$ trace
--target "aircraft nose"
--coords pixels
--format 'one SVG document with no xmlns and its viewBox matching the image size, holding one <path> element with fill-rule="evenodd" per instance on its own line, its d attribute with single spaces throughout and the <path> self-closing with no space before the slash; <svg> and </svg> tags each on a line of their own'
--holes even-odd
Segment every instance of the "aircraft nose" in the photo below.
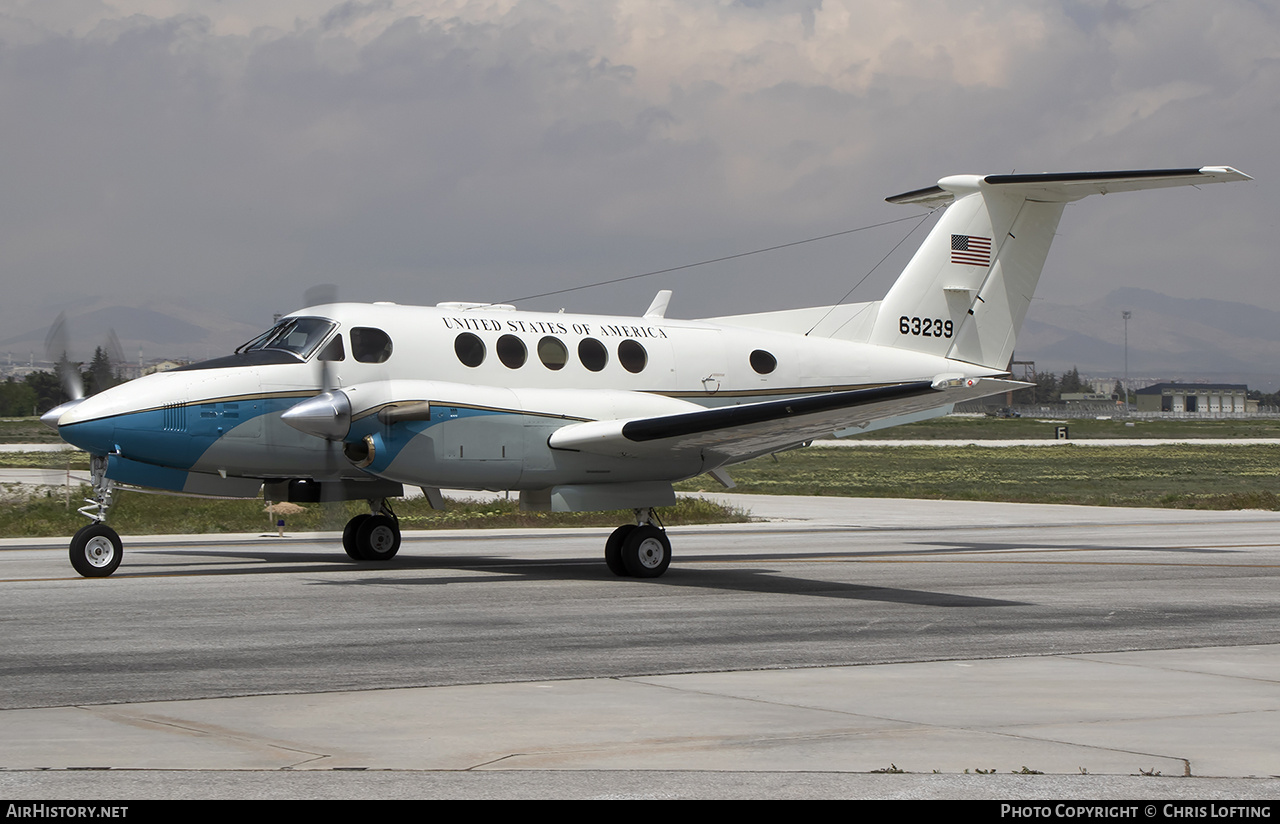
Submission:
<svg viewBox="0 0 1280 824">
<path fill-rule="evenodd" d="M 282 413 L 281 418 L 285 423 L 305 433 L 329 440 L 343 440 L 349 432 L 351 420 L 351 404 L 345 393 L 335 390 L 329 390 L 299 403 Z"/>
<path fill-rule="evenodd" d="M 69 401 L 57 406 L 45 413 L 40 418 L 41 422 L 48 426 L 56 431 L 59 431 L 59 421 L 63 415 L 81 403 L 84 399 L 82 398 Z"/>
</svg>

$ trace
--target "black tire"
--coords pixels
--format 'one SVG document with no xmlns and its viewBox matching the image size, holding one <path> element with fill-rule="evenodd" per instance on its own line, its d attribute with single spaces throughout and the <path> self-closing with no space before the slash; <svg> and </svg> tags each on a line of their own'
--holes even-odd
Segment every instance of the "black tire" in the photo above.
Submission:
<svg viewBox="0 0 1280 824">
<path fill-rule="evenodd" d="M 347 555 L 353 560 L 364 560 L 356 542 L 358 529 L 371 515 L 366 513 L 355 516 L 347 522 L 344 528 L 342 539 L 343 547 Z"/>
<path fill-rule="evenodd" d="M 608 569 L 614 574 L 620 577 L 628 577 L 629 573 L 623 561 L 622 550 L 626 537 L 638 527 L 634 524 L 626 524 L 615 529 L 606 541 L 605 552 L 605 559 Z"/>
<path fill-rule="evenodd" d="M 120 566 L 123 554 L 122 543 L 117 532 L 112 528 L 101 523 L 94 523 L 80 529 L 73 538 L 70 544 L 70 561 L 75 570 L 83 577 L 108 577 Z"/>
<path fill-rule="evenodd" d="M 396 519 L 383 515 L 371 515 L 356 528 L 356 546 L 363 560 L 374 561 L 387 561 L 395 556 L 401 544 L 400 530 Z"/>
<path fill-rule="evenodd" d="M 651 525 L 636 526 L 626 537 L 622 547 L 622 559 L 629 575 L 638 578 L 656 578 L 664 574 L 669 566 L 671 559 L 670 543 L 664 531 Z"/>
</svg>

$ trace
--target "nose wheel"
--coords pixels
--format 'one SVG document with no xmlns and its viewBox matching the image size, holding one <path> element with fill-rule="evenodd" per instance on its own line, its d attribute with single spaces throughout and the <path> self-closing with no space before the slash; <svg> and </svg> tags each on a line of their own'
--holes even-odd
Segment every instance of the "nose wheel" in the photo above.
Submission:
<svg viewBox="0 0 1280 824">
<path fill-rule="evenodd" d="M 115 530 L 103 523 L 94 523 L 81 528 L 72 539 L 70 546 L 70 561 L 73 567 L 82 577 L 108 577 L 120 566 L 123 554 L 121 539 Z"/>
</svg>

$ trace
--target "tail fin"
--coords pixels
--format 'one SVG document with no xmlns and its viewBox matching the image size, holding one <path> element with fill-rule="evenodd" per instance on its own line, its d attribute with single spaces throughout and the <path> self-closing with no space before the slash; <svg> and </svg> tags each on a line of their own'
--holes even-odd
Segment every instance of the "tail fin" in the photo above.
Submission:
<svg viewBox="0 0 1280 824">
<path fill-rule="evenodd" d="M 950 205 L 881 303 L 869 342 L 920 351 L 1003 370 L 1007 367 L 1065 204 L 1095 194 L 1252 179 L 1231 167 L 1206 167 L 1186 169 L 982 176 L 962 175 L 943 178 L 938 185 L 888 198 L 888 202 L 932 206 Z"/>
</svg>

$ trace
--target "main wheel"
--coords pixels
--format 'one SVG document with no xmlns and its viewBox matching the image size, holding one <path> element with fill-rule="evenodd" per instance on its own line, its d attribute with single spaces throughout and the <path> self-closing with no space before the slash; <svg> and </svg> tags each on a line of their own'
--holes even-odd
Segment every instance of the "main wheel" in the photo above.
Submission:
<svg viewBox="0 0 1280 824">
<path fill-rule="evenodd" d="M 108 577 L 120 566 L 123 554 L 122 543 L 117 532 L 107 525 L 100 523 L 93 523 L 82 528 L 76 533 L 70 544 L 70 562 L 77 572 L 84 577 Z"/>
<path fill-rule="evenodd" d="M 636 526 L 625 538 L 622 545 L 622 560 L 628 574 L 638 578 L 657 578 L 666 572 L 671 560 L 670 543 L 664 531 L 651 525 Z"/>
<path fill-rule="evenodd" d="M 608 569 L 614 574 L 621 577 L 625 577 L 629 575 L 623 560 L 622 550 L 626 537 L 638 527 L 634 524 L 627 524 L 617 528 L 608 538 L 605 547 L 605 559 Z"/>
<path fill-rule="evenodd" d="M 371 515 L 356 528 L 356 546 L 363 560 L 376 561 L 386 561 L 395 556 L 400 546 L 401 538 L 398 524 L 393 518 L 383 515 Z"/>
<path fill-rule="evenodd" d="M 347 522 L 344 528 L 342 539 L 343 546 L 346 553 L 351 559 L 359 561 L 364 559 L 358 548 L 356 541 L 359 528 L 372 515 L 365 513 L 355 516 Z"/>
</svg>

